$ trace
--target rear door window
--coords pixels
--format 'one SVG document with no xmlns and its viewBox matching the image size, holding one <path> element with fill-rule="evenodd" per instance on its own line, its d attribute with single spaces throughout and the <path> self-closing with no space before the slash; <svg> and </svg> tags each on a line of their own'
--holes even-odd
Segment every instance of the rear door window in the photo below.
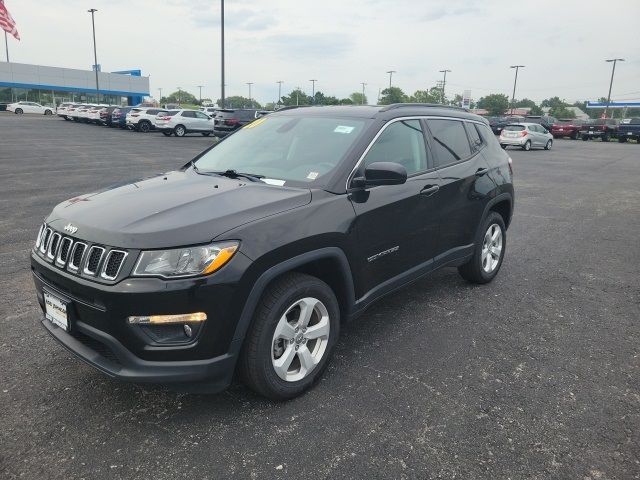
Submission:
<svg viewBox="0 0 640 480">
<path fill-rule="evenodd" d="M 195 118 L 195 116 L 196 116 L 194 111 L 183 111 L 181 115 L 183 117 L 191 118 Z"/>
<path fill-rule="evenodd" d="M 435 152 L 435 164 L 437 168 L 466 159 L 471 155 L 471 150 L 465 129 L 462 121 L 454 120 L 429 119 L 427 122 L 433 138 L 433 149 Z"/>
</svg>

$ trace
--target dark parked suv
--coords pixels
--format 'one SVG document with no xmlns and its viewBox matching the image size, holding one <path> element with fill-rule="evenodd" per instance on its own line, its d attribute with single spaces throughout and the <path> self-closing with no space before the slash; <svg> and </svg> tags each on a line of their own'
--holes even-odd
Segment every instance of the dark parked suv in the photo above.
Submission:
<svg viewBox="0 0 640 480">
<path fill-rule="evenodd" d="M 455 267 L 467 281 L 483 284 L 492 281 L 502 265 L 514 202 L 511 161 L 495 139 L 486 120 L 458 108 L 403 104 L 380 107 L 367 106 L 302 108 L 283 111 L 259 119 L 213 146 L 178 170 L 73 198 L 58 205 L 42 224 L 30 258 L 44 328 L 72 353 L 109 375 L 127 381 L 173 384 L 176 388 L 216 391 L 228 386 L 235 374 L 254 390 L 273 399 L 292 398 L 311 386 L 326 367 L 343 323 L 360 315 L 371 303 L 441 267 Z"/>
<path fill-rule="evenodd" d="M 214 135 L 218 137 L 223 137 L 252 122 L 266 113 L 260 110 L 252 109 L 222 109 L 215 112 L 214 123 Z"/>
</svg>

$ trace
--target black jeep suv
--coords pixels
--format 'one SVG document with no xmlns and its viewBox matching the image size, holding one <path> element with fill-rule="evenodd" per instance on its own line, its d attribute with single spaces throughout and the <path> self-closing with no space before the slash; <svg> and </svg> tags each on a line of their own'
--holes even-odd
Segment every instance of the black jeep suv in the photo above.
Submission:
<svg viewBox="0 0 640 480">
<path fill-rule="evenodd" d="M 43 222 L 30 258 L 45 329 L 72 353 L 109 375 L 127 381 L 172 384 L 177 388 L 216 391 L 230 384 L 235 372 L 253 390 L 275 399 L 291 398 L 303 392 L 322 374 L 338 339 L 341 324 L 359 315 L 375 300 L 441 267 L 454 266 L 470 282 L 487 283 L 495 277 L 503 261 L 514 202 L 511 161 L 495 139 L 486 120 L 457 108 L 407 104 L 379 107 L 369 106 L 299 108 L 278 112 L 256 120 L 209 149 L 178 170 L 73 198 L 58 205 Z"/>
</svg>

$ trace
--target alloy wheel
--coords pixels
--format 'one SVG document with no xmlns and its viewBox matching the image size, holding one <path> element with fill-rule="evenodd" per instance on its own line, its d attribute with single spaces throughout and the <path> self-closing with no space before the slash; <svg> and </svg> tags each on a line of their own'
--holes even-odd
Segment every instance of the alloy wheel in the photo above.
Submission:
<svg viewBox="0 0 640 480">
<path fill-rule="evenodd" d="M 287 309 L 278 322 L 272 339 L 271 358 L 274 370 L 279 377 L 288 382 L 295 382 L 303 379 L 308 376 L 321 361 L 326 351 L 330 333 L 330 321 L 328 311 L 324 303 L 315 298 L 307 297 L 295 302 Z"/>
<path fill-rule="evenodd" d="M 481 260 L 482 268 L 484 272 L 489 274 L 493 272 L 499 264 L 502 252 L 503 244 L 503 236 L 502 231 L 499 225 L 494 223 L 495 224 L 490 225 L 485 234 L 482 247 Z"/>
</svg>

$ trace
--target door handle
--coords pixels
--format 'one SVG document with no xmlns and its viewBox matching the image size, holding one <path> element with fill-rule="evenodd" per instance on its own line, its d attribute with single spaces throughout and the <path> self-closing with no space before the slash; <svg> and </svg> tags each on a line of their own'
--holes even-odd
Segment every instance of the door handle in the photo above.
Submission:
<svg viewBox="0 0 640 480">
<path fill-rule="evenodd" d="M 475 172 L 475 176 L 479 177 L 485 175 L 490 170 L 487 168 L 480 168 Z"/>
<path fill-rule="evenodd" d="M 427 196 L 428 196 L 432 195 L 438 191 L 440 187 L 437 185 L 427 185 L 420 191 L 420 195 Z"/>
</svg>

